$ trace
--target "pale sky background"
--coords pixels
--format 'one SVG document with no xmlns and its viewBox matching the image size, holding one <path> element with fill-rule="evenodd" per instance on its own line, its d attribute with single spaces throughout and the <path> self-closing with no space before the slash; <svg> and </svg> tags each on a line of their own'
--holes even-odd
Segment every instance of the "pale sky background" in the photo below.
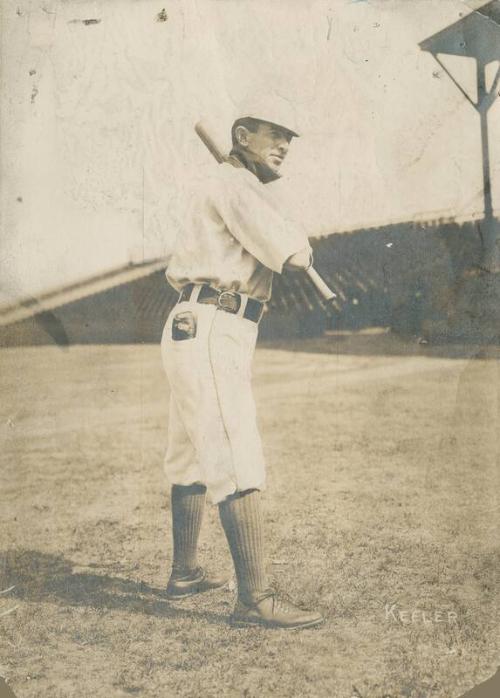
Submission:
<svg viewBox="0 0 500 698">
<path fill-rule="evenodd" d="M 277 187 L 288 202 L 290 213 L 302 221 L 312 236 L 397 221 L 455 216 L 465 219 L 481 216 L 482 200 L 479 117 L 419 42 L 471 12 L 473 0 L 193 0 L 110 0 L 95 2 L 75 0 L 18 1 L 2 3 L 2 235 L 0 249 L 0 303 L 48 290 L 124 264 L 168 254 L 182 223 L 181 203 L 200 167 L 216 167 L 192 130 L 199 117 L 211 124 L 217 137 L 225 142 L 241 101 L 251 92 L 279 96 L 293 104 L 303 137 L 294 141 Z M 490 144 L 494 209 L 500 209 L 500 98 L 489 112 Z M 445 63 L 472 94 L 475 75 L 472 59 L 444 58 Z M 163 7 L 168 20 L 155 21 Z M 496 67 L 492 63 L 487 71 L 491 80 Z"/>
</svg>

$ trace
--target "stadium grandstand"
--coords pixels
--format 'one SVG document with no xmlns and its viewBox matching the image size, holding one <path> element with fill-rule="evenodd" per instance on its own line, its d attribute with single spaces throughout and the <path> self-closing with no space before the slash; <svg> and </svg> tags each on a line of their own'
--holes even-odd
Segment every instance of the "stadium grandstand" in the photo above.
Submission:
<svg viewBox="0 0 500 698">
<path fill-rule="evenodd" d="M 273 298 L 262 321 L 260 340 L 316 336 L 332 330 L 354 331 L 374 327 L 389 328 L 403 335 L 450 341 L 497 340 L 500 323 L 499 275 L 481 269 L 481 220 L 457 222 L 451 218 L 420 222 L 405 222 L 329 235 L 312 240 L 316 267 L 336 293 L 336 300 L 328 313 L 306 275 L 287 273 L 275 277 Z M 166 261 L 160 259 L 129 265 L 35 297 L 30 297 L 0 309 L 0 346 L 99 343 L 138 343 L 159 341 L 165 320 L 177 296 L 165 279 Z"/>
</svg>

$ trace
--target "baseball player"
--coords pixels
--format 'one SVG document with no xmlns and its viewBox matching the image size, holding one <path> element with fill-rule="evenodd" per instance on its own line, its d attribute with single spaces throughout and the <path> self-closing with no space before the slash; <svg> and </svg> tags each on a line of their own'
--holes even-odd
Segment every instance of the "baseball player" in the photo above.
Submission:
<svg viewBox="0 0 500 698">
<path fill-rule="evenodd" d="M 323 621 L 321 614 L 302 610 L 280 596 L 269 585 L 265 572 L 261 496 L 265 483 L 265 466 L 251 386 L 251 364 L 264 304 L 270 298 L 273 273 L 281 273 L 283 269 L 302 270 L 312 265 L 312 252 L 306 235 L 283 216 L 267 183 L 276 179 L 293 137 L 299 136 L 286 118 L 264 108 L 244 112 L 232 126 L 233 147 L 227 162 L 214 168 L 212 174 L 191 195 L 188 214 L 168 266 L 167 280 L 179 293 L 178 302 L 169 315 L 162 335 L 162 357 L 171 390 L 168 441 L 164 467 L 170 482 L 173 541 L 173 567 L 166 591 L 168 598 L 175 599 L 221 587 L 228 581 L 227 577 L 211 575 L 197 563 L 197 546 L 206 496 L 217 506 L 236 571 L 238 596 L 231 620 L 233 624 L 286 628 L 310 627 Z"/>
</svg>

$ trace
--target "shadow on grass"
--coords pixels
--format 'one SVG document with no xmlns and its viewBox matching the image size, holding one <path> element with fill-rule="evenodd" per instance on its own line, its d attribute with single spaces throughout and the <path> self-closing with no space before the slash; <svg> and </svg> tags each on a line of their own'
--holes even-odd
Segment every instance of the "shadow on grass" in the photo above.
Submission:
<svg viewBox="0 0 500 698">
<path fill-rule="evenodd" d="M 73 572 L 73 563 L 62 556 L 22 549 L 0 552 L 0 589 L 14 588 L 7 594 L 10 599 L 17 599 L 29 602 L 46 602 L 75 607 L 85 606 L 100 609 L 124 611 L 174 620 L 186 618 L 192 618 L 216 624 L 225 624 L 227 620 L 225 616 L 207 611 L 198 611 L 179 607 L 182 601 L 170 602 L 162 598 L 163 590 L 152 587 L 143 582 L 138 582 L 116 577 L 89 573 Z"/>
</svg>

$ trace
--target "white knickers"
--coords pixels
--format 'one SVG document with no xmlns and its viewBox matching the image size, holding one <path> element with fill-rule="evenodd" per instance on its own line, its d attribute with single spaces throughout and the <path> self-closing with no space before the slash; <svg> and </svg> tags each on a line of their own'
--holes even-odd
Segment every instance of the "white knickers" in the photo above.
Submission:
<svg viewBox="0 0 500 698">
<path fill-rule="evenodd" d="M 206 485 L 211 500 L 216 504 L 232 493 L 252 488 L 263 489 L 265 481 L 265 466 L 261 441 L 256 421 L 256 412 L 251 386 L 251 366 L 259 327 L 254 322 L 226 312 L 212 305 L 189 301 L 177 304 L 171 312 L 164 327 L 161 346 L 163 363 L 171 388 L 167 451 L 165 459 L 165 471 L 171 484 L 186 485 L 200 482 Z"/>
</svg>

